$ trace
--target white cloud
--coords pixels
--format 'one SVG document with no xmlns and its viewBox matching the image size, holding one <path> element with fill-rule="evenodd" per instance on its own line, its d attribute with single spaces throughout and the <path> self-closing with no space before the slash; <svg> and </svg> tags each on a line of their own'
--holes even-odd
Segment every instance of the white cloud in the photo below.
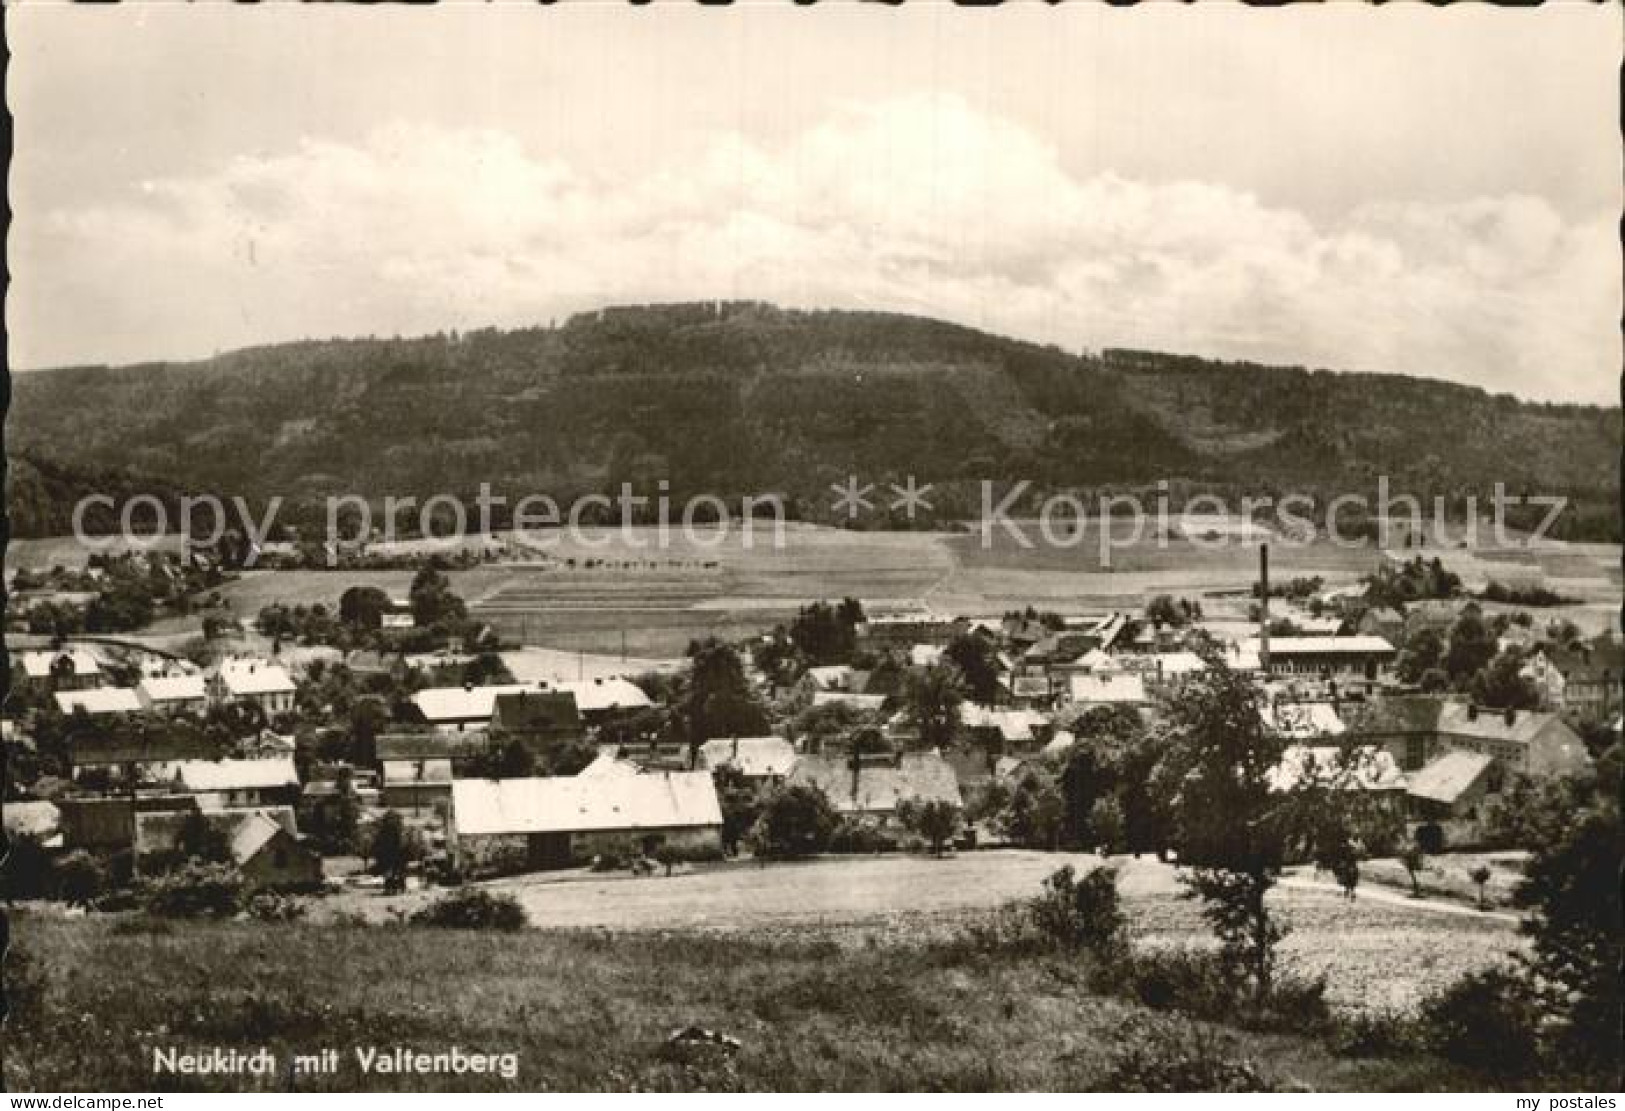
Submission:
<svg viewBox="0 0 1625 1111">
<path fill-rule="evenodd" d="M 1619 362 L 1620 275 L 1611 219 L 1569 223 L 1545 199 L 1524 195 L 1468 198 L 1451 204 L 1381 200 L 1320 223 L 1221 183 L 1071 176 L 1054 142 L 953 98 L 910 97 L 842 108 L 789 141 L 770 146 L 720 134 L 701 158 L 634 179 L 610 178 L 548 156 L 501 132 L 392 125 L 354 146 L 309 139 L 286 153 L 238 159 L 205 176 L 157 180 L 92 209 L 20 212 L 12 242 L 15 271 L 11 311 L 17 362 L 119 361 L 308 335 L 411 333 L 451 326 L 530 323 L 601 302 L 743 296 L 800 305 L 885 307 L 934 315 L 1069 346 L 1127 344 L 1213 355 L 1442 376 L 1535 397 L 1612 401 Z"/>
</svg>

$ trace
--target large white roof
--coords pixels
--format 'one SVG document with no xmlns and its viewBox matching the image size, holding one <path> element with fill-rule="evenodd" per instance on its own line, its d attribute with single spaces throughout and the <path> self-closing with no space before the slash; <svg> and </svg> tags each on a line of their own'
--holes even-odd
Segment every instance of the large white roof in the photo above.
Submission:
<svg viewBox="0 0 1625 1111">
<path fill-rule="evenodd" d="M 667 772 L 632 775 L 548 777 L 503 780 L 460 779 L 453 782 L 453 818 L 459 836 L 547 832 L 576 832 L 718 826 L 723 819 L 710 772 Z"/>
<path fill-rule="evenodd" d="M 162 765 L 157 769 L 158 775 L 178 782 L 188 791 L 198 792 L 280 787 L 299 784 L 299 780 L 293 759 L 289 756 L 279 758 L 176 761 Z"/>
<path fill-rule="evenodd" d="M 1362 634 L 1346 636 L 1310 636 L 1302 637 L 1286 636 L 1270 638 L 1270 649 L 1272 653 L 1289 654 L 1394 653 L 1394 648 L 1387 640 L 1379 636 Z M 1250 638 L 1242 643 L 1241 649 L 1243 653 L 1258 653 L 1261 647 L 1257 638 Z"/>
<path fill-rule="evenodd" d="M 1147 699 L 1142 676 L 1135 673 L 1109 673 L 1101 675 L 1089 674 L 1075 675 L 1070 678 L 1071 699 L 1075 702 L 1100 703 L 1144 703 Z"/>
<path fill-rule="evenodd" d="M 612 709 L 637 709 L 650 707 L 652 703 L 648 695 L 638 686 L 626 678 L 593 678 L 558 682 L 553 689 L 574 694 L 579 712 L 583 713 Z"/>
<path fill-rule="evenodd" d="M 56 692 L 54 696 L 58 706 L 64 714 L 70 714 L 81 707 L 90 715 L 139 712 L 141 704 L 134 688 L 105 687 L 84 690 Z"/>
<path fill-rule="evenodd" d="M 138 683 L 136 689 L 139 695 L 152 702 L 199 700 L 205 699 L 205 685 L 201 675 L 147 677 Z"/>
<path fill-rule="evenodd" d="M 99 674 L 100 669 L 96 658 L 86 651 L 74 649 L 63 651 L 30 651 L 21 653 L 22 666 L 27 677 L 34 679 L 42 679 L 50 677 L 52 665 L 64 656 L 68 657 L 73 663 L 73 673 L 77 675 Z"/>
<path fill-rule="evenodd" d="M 538 688 L 524 684 L 504 684 L 500 685 L 465 687 L 460 686 L 426 688 L 415 693 L 412 700 L 430 723 L 442 722 L 488 720 L 492 717 L 496 697 L 503 694 L 514 694 Z"/>
<path fill-rule="evenodd" d="M 261 660 L 234 659 L 222 662 L 219 671 L 220 680 L 231 695 L 240 697 L 276 693 L 293 692 L 296 688 L 287 670 L 280 665 Z"/>
</svg>

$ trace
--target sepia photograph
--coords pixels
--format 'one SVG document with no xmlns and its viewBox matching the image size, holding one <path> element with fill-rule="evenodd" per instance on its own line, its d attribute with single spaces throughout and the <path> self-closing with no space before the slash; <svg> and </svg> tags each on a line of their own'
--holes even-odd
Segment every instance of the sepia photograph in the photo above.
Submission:
<svg viewBox="0 0 1625 1111">
<path fill-rule="evenodd" d="M 1130 1094 L 1488 1093 L 1505 1111 L 1618 1111 L 1624 1080 L 1621 779 L 1625 766 L 1620 75 L 1622 6 L 796 3 L 250 5 L 4 3 L 8 141 L 4 392 L 3 1028 L 7 1107 L 157 1111 L 250 1094 L 467 1093 L 1088 1093 L 1115 1108 Z"/>
</svg>

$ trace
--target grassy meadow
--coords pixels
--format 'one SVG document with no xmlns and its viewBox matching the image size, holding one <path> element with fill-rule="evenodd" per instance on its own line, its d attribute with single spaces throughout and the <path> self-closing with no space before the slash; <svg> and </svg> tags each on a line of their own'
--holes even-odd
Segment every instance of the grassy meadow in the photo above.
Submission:
<svg viewBox="0 0 1625 1111">
<path fill-rule="evenodd" d="M 608 1090 L 1085 1090 L 1104 1082 L 1118 1053 L 1201 1039 L 1230 1059 L 1248 1059 L 1276 1087 L 1350 1091 L 1476 1089 L 1484 1082 L 1424 1055 L 1377 1059 L 1339 1056 L 1317 1038 L 1214 1030 L 1089 990 L 1081 959 L 982 951 L 962 946 L 839 945 L 827 939 L 530 930 L 512 934 L 455 933 L 398 925 L 366 927 L 262 922 L 168 923 L 129 915 L 68 918 L 26 912 L 12 916 L 13 951 L 26 954 L 25 979 L 42 985 L 7 1030 L 6 1079 L 10 1090 L 81 1091 L 225 1088 Z M 360 1074 L 352 1047 L 373 1046 L 517 1054 L 518 1077 Z M 152 1075 L 153 1048 L 270 1048 L 285 1070 L 272 1078 Z M 668 1034 L 693 1023 L 740 1039 L 738 1055 L 675 1056 L 664 1048 Z M 285 1069 L 292 1054 L 338 1048 L 345 1064 L 330 1075 L 292 1080 Z"/>
</svg>

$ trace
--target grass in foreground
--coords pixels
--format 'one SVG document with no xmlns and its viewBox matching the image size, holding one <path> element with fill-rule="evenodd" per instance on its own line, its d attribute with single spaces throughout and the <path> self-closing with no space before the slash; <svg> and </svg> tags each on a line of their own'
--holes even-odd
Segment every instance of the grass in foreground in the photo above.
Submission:
<svg viewBox="0 0 1625 1111">
<path fill-rule="evenodd" d="M 797 1090 L 1080 1090 L 1103 1083 L 1119 1053 L 1191 1037 L 1188 1022 L 1089 991 L 1080 964 L 1064 959 L 976 953 L 953 947 L 842 948 L 826 942 L 666 935 L 526 931 L 503 935 L 410 928 L 251 923 L 162 923 L 135 916 L 70 919 L 24 913 L 13 918 L 13 947 L 28 954 L 45 987 L 32 1016 L 7 1027 L 5 1057 L 8 1089 L 57 1091 L 288 1087 L 287 1078 L 153 1076 L 154 1046 L 269 1048 L 285 1063 L 293 1053 L 338 1048 L 346 1063 L 338 1073 L 300 1086 L 348 1090 L 485 1087 L 524 1090 L 746 1089 Z M 1431 1057 L 1367 1060 L 1337 1057 L 1321 1041 L 1225 1031 L 1217 1036 L 1226 1056 L 1249 1059 L 1274 1086 L 1340 1090 L 1477 1089 L 1483 1083 Z M 363 1076 L 352 1063 L 356 1045 L 518 1053 L 519 1077 Z M 668 1033 L 691 1023 L 730 1034 L 743 1044 L 735 1058 L 672 1061 L 661 1051 Z"/>
</svg>

